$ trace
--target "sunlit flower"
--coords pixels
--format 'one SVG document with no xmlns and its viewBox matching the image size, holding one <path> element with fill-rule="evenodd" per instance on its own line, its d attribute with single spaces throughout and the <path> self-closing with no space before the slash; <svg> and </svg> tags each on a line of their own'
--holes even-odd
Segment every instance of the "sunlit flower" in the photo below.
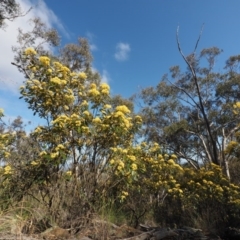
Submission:
<svg viewBox="0 0 240 240">
<path fill-rule="evenodd" d="M 40 56 L 39 59 L 40 63 L 45 66 L 49 66 L 50 64 L 50 59 L 48 57 L 44 56 Z"/>
<path fill-rule="evenodd" d="M 134 162 L 131 166 L 132 170 L 135 171 L 137 170 L 137 166 Z"/>
<path fill-rule="evenodd" d="M 11 154 L 9 152 L 5 151 L 4 154 L 5 159 L 6 158 L 10 157 Z"/>
<path fill-rule="evenodd" d="M 80 78 L 85 80 L 87 77 L 86 73 L 82 72 L 80 72 L 79 75 Z"/>
<path fill-rule="evenodd" d="M 25 49 L 24 53 L 27 55 L 35 55 L 38 53 L 34 50 L 35 49 L 31 47 L 26 49 Z"/>
<path fill-rule="evenodd" d="M 98 117 L 97 117 L 93 119 L 92 122 L 98 124 L 96 123 L 101 123 L 101 119 Z"/>
<path fill-rule="evenodd" d="M 113 107 L 112 106 L 108 104 L 106 104 L 103 106 L 105 109 L 109 109 Z"/>
<path fill-rule="evenodd" d="M 4 175 L 7 175 L 12 173 L 12 169 L 10 165 L 8 165 L 4 167 Z"/>
<path fill-rule="evenodd" d="M 130 113 L 130 110 L 126 107 L 128 106 L 122 105 L 121 106 L 117 106 L 116 109 L 116 111 L 119 111 L 125 114 Z"/>
</svg>

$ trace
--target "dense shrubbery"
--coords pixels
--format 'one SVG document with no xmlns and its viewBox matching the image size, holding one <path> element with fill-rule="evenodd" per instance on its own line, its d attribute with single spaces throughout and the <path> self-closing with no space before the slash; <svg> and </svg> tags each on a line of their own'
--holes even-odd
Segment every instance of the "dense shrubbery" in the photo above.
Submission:
<svg viewBox="0 0 240 240">
<path fill-rule="evenodd" d="M 37 203 L 48 218 L 60 225 L 72 225 L 86 218 L 92 213 L 107 212 L 114 208 L 115 214 L 124 214 L 128 221 L 135 225 L 141 221 L 150 220 L 155 221 L 163 225 L 186 224 L 205 229 L 219 232 L 219 227 L 239 226 L 240 194 L 240 187 L 234 184 L 223 174 L 220 166 L 213 164 L 207 164 L 199 169 L 180 164 L 177 156 L 164 151 L 157 143 L 145 142 L 137 143 L 136 135 L 142 124 L 141 117 L 132 113 L 126 105 L 111 107 L 110 86 L 95 79 L 87 78 L 92 73 L 82 72 L 73 72 L 68 68 L 50 57 L 38 55 L 34 49 L 28 47 L 23 54 L 25 67 L 24 72 L 28 79 L 21 88 L 21 94 L 31 109 L 46 121 L 46 125 L 38 126 L 28 137 L 24 132 L 21 125 L 15 125 L 16 129 L 2 127 L 0 138 L 1 144 L 1 191 L 0 196 L 2 211 L 20 204 L 33 207 Z M 233 151 L 232 141 L 226 151 Z"/>
<path fill-rule="evenodd" d="M 0 204 L 2 213 L 14 209 L 15 213 L 23 219 L 45 220 L 68 228 L 73 228 L 86 225 L 93 214 L 102 215 L 117 223 L 127 222 L 135 226 L 142 222 L 153 222 L 169 227 L 188 225 L 221 234 L 227 226 L 240 227 L 240 195 L 239 178 L 235 168 L 239 166 L 239 104 L 236 97 L 232 97 L 232 86 L 237 86 L 238 73 L 231 70 L 227 75 L 220 76 L 197 66 L 192 79 L 188 72 L 178 79 L 176 85 L 166 85 L 166 78 L 155 88 L 146 89 L 140 94 L 145 105 L 140 111 L 141 115 L 136 115 L 132 109 L 133 103 L 120 97 L 111 96 L 109 85 L 101 82 L 99 75 L 91 70 L 91 57 L 87 40 L 79 39 L 78 45 L 71 44 L 62 49 L 60 56 L 53 56 L 42 48 L 25 47 L 35 43 L 31 41 L 30 35 L 26 33 L 24 48 L 16 48 L 15 64 L 27 79 L 20 89 L 21 95 L 32 111 L 45 121 L 43 125 L 36 127 L 30 134 L 26 134 L 21 119 L 16 119 L 9 127 L 2 123 L 0 127 Z M 210 67 L 213 59 L 220 53 L 217 48 L 202 50 L 201 57 L 208 57 Z M 49 36 L 39 33 L 47 31 L 39 21 L 35 20 L 35 26 L 40 32 L 34 31 L 35 37 Z M 174 79 L 180 76 L 179 67 L 172 67 L 171 72 Z M 58 37 L 55 32 L 49 41 L 56 46 Z M 213 90 L 207 97 L 204 92 L 210 83 Z M 187 93 L 187 99 L 192 101 L 191 107 L 187 107 L 183 93 Z M 227 66 L 231 67 L 239 59 L 230 59 Z M 202 100 L 212 98 L 203 102 L 200 108 L 196 97 Z M 203 92 L 196 92 L 196 87 L 200 83 Z M 199 82 L 195 73 L 201 76 Z M 228 86 L 228 93 L 222 91 Z M 4 111 L 0 110 L 0 120 Z M 216 114 L 220 108 L 221 115 Z M 213 109 L 210 101 L 215 104 Z"/>
</svg>

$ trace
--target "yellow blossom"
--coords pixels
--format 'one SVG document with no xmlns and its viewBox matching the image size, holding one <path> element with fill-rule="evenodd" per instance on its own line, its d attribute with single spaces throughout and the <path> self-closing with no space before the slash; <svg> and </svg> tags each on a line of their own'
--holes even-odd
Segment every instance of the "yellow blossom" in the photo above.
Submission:
<svg viewBox="0 0 240 240">
<path fill-rule="evenodd" d="M 82 126 L 82 131 L 85 133 L 89 133 L 89 128 L 85 126 Z"/>
<path fill-rule="evenodd" d="M 74 113 L 74 114 L 71 115 L 72 120 L 73 119 L 76 119 L 77 118 L 78 120 L 79 116 L 78 115 Z"/>
<path fill-rule="evenodd" d="M 45 66 L 49 66 L 50 64 L 50 59 L 46 56 L 40 56 L 39 59 L 40 63 Z"/>
<path fill-rule="evenodd" d="M 68 109 L 69 111 L 69 107 L 66 105 L 65 104 L 63 108 L 65 108 L 63 109 L 67 111 Z"/>
<path fill-rule="evenodd" d="M 100 86 L 100 90 L 102 94 L 107 94 L 105 95 L 109 94 L 110 88 L 108 84 L 104 83 L 103 82 Z"/>
<path fill-rule="evenodd" d="M 79 120 L 75 122 L 75 124 L 77 127 L 81 126 L 81 120 L 80 122 Z"/>
<path fill-rule="evenodd" d="M 236 102 L 233 106 L 235 108 L 240 108 L 240 102 Z"/>
<path fill-rule="evenodd" d="M 59 152 L 53 152 L 55 153 L 51 153 L 50 156 L 52 159 L 56 158 L 59 154 Z"/>
<path fill-rule="evenodd" d="M 134 162 L 131 166 L 132 170 L 135 171 L 137 170 L 137 166 Z"/>
<path fill-rule="evenodd" d="M 113 159 L 112 160 L 111 158 L 110 163 L 112 166 L 115 162 L 115 160 Z"/>
<path fill-rule="evenodd" d="M 83 113 L 84 115 L 89 116 L 90 116 L 90 115 L 89 111 L 85 110 Z"/>
<path fill-rule="evenodd" d="M 81 104 L 81 106 L 88 106 L 88 103 L 85 99 Z"/>
<path fill-rule="evenodd" d="M 8 165 L 4 167 L 4 175 L 11 174 L 12 173 L 12 169 L 11 166 Z"/>
<path fill-rule="evenodd" d="M 97 117 L 93 119 L 92 122 L 97 124 L 100 123 L 101 123 L 101 119 L 98 117 Z"/>
<path fill-rule="evenodd" d="M 137 115 L 135 117 L 135 121 L 138 123 L 142 123 L 142 119 L 141 116 Z"/>
<path fill-rule="evenodd" d="M 128 192 L 124 191 L 122 191 L 122 195 L 127 196 L 129 195 Z"/>
<path fill-rule="evenodd" d="M 39 153 L 39 156 L 43 156 L 47 154 L 46 151 L 43 151 Z"/>
<path fill-rule="evenodd" d="M 85 80 L 87 77 L 86 73 L 82 72 L 80 72 L 79 75 L 80 78 Z"/>
<path fill-rule="evenodd" d="M 104 104 L 106 105 L 102 106 L 106 109 L 110 109 L 112 106 L 108 104 Z"/>
<path fill-rule="evenodd" d="M 174 165 L 175 163 L 173 159 L 169 159 L 168 162 L 170 165 Z"/>
<path fill-rule="evenodd" d="M 93 88 L 89 90 L 89 95 L 92 96 L 96 96 L 100 95 L 100 93 L 97 89 Z"/>
<path fill-rule="evenodd" d="M 125 114 L 130 113 L 130 110 L 126 107 L 128 106 L 122 105 L 121 106 L 117 106 L 116 108 L 116 112 L 117 111 L 121 112 Z"/>
<path fill-rule="evenodd" d="M 4 157 L 7 158 L 11 155 L 9 152 L 4 152 Z"/>
<path fill-rule="evenodd" d="M 114 117 L 118 118 L 119 117 L 124 117 L 124 113 L 120 111 L 118 111 L 114 113 Z"/>
<path fill-rule="evenodd" d="M 48 69 L 47 72 L 49 74 L 53 73 L 52 72 L 52 69 Z"/>
<path fill-rule="evenodd" d="M 4 112 L 4 111 L 1 107 L 0 109 L 0 117 L 2 117 Z"/>
<path fill-rule="evenodd" d="M 97 84 L 94 83 L 90 84 L 90 89 L 96 89 L 96 85 Z"/>
<path fill-rule="evenodd" d="M 135 161 L 136 159 L 136 157 L 132 155 L 127 157 L 132 161 Z"/>
<path fill-rule="evenodd" d="M 41 127 L 37 127 L 34 131 L 34 133 L 38 133 L 37 134 L 42 132 L 42 131 Z"/>
<path fill-rule="evenodd" d="M 67 83 L 67 81 L 66 80 L 62 80 L 57 77 L 55 77 L 51 79 L 50 82 L 60 85 L 66 85 Z"/>
<path fill-rule="evenodd" d="M 100 86 L 101 89 L 105 89 L 110 90 L 110 88 L 108 84 L 106 83 L 102 83 Z"/>
<path fill-rule="evenodd" d="M 34 50 L 35 49 L 31 47 L 26 49 L 25 49 L 24 53 L 27 55 L 35 55 L 38 53 Z"/>
<path fill-rule="evenodd" d="M 35 161 L 32 161 L 31 164 L 33 166 L 39 165 L 39 162 Z"/>
<path fill-rule="evenodd" d="M 120 171 L 124 168 L 125 164 L 121 161 L 119 161 L 117 169 Z"/>
<path fill-rule="evenodd" d="M 67 177 L 68 176 L 72 176 L 72 170 L 71 172 L 70 170 L 66 172 Z"/>
<path fill-rule="evenodd" d="M 102 89 L 101 92 L 102 94 L 107 95 L 109 94 L 109 91 L 106 89 Z"/>
<path fill-rule="evenodd" d="M 56 148 L 55 149 L 56 151 L 63 150 L 66 148 L 62 145 L 64 144 L 58 144 Z"/>
</svg>

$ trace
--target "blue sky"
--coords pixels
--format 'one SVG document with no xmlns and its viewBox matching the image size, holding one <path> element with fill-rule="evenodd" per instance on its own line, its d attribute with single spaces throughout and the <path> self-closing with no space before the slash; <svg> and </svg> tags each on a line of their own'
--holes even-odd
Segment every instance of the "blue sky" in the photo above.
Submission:
<svg viewBox="0 0 240 240">
<path fill-rule="evenodd" d="M 90 42 L 94 59 L 93 65 L 100 73 L 105 81 L 109 82 L 113 94 L 119 94 L 127 98 L 139 91 L 141 87 L 155 86 L 172 65 L 180 65 L 184 68 L 184 63 L 178 51 L 176 41 L 176 28 L 180 27 L 179 37 L 183 51 L 187 56 L 193 50 L 203 23 L 204 28 L 198 49 L 216 46 L 224 50 L 218 60 L 216 67 L 219 71 L 223 71 L 224 62 L 230 55 L 236 55 L 240 53 L 240 21 L 239 14 L 240 4 L 239 0 L 166 0 L 73 0 L 69 1 L 65 0 L 58 1 L 54 0 L 37 1 L 29 0 L 18 0 L 26 10 L 28 6 L 33 6 L 34 10 L 23 19 L 10 23 L 8 28 L 4 31 L 0 30 L 0 36 L 4 41 L 4 55 L 0 61 L 0 79 L 2 83 L 0 87 L 0 107 L 5 108 L 6 115 L 10 117 L 21 115 L 26 119 L 32 120 L 31 112 L 27 111 L 24 101 L 18 100 L 18 94 L 15 86 L 21 85 L 22 78 L 9 66 L 11 48 L 10 44 L 14 44 L 14 32 L 17 27 L 28 28 L 27 18 L 40 15 L 49 27 L 56 27 L 62 37 L 62 44 L 75 42 L 79 36 L 87 37 Z M 36 117 L 34 122 L 38 123 Z"/>
</svg>

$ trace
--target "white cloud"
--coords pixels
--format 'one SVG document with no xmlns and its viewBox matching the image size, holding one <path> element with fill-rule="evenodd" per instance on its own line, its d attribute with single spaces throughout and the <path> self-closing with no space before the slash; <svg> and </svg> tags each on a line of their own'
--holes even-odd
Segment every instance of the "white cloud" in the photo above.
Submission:
<svg viewBox="0 0 240 240">
<path fill-rule="evenodd" d="M 121 42 L 117 44 L 116 48 L 116 52 L 114 56 L 116 60 L 121 61 L 126 61 L 128 59 L 130 51 L 131 51 L 130 45 L 127 43 L 123 43 Z"/>
<path fill-rule="evenodd" d="M 103 70 L 102 75 L 101 73 L 101 78 L 102 82 L 107 83 L 109 84 L 110 80 L 110 78 L 109 74 L 107 70 Z"/>
<path fill-rule="evenodd" d="M 49 9 L 43 0 L 19 0 L 18 2 L 20 5 L 23 12 L 26 12 L 30 7 L 34 7 L 26 16 L 17 18 L 13 22 L 7 21 L 7 26 L 4 30 L 0 28 L 0 35 L 1 39 L 0 50 L 1 55 L 0 60 L 0 90 L 4 90 L 9 91 L 16 93 L 18 92 L 19 87 L 22 83 L 24 79 L 23 74 L 19 73 L 19 72 L 15 66 L 11 65 L 12 60 L 13 62 L 14 55 L 12 51 L 12 46 L 17 44 L 16 43 L 18 33 L 18 29 L 21 28 L 24 32 L 31 30 L 32 27 L 29 20 L 38 17 L 49 27 L 55 27 L 63 34 L 67 37 L 70 37 L 58 18 L 51 9 Z"/>
<path fill-rule="evenodd" d="M 93 65 L 91 69 L 94 73 L 96 73 L 100 74 L 101 78 L 101 82 L 104 83 L 108 83 L 108 85 L 111 80 L 110 76 L 107 70 L 105 69 L 102 70 L 102 72 L 98 71 Z"/>
<path fill-rule="evenodd" d="M 98 50 L 97 45 L 93 43 L 95 36 L 93 33 L 89 32 L 87 32 L 86 35 L 89 43 L 90 49 L 91 51 L 95 51 Z"/>
<path fill-rule="evenodd" d="M 89 46 L 90 44 L 90 49 L 91 51 L 95 51 L 98 50 L 97 46 L 95 44 L 91 44 L 90 42 Z"/>
</svg>

